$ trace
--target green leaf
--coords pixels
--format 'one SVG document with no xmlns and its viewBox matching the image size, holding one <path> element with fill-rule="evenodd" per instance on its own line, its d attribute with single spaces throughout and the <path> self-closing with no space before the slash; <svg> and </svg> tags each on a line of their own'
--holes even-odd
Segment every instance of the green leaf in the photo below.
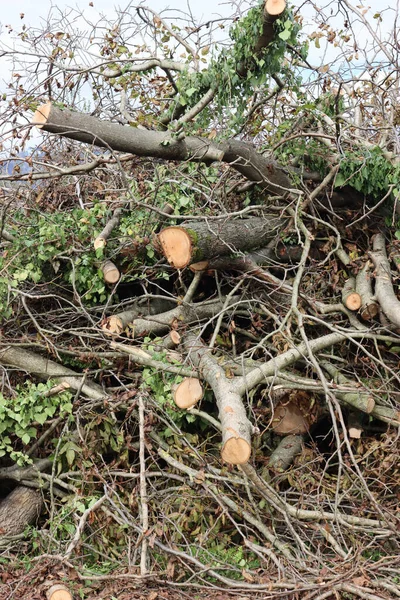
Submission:
<svg viewBox="0 0 400 600">
<path fill-rule="evenodd" d="M 27 433 L 25 433 L 22 437 L 21 439 L 24 444 L 28 444 L 29 443 L 31 438 L 29 434 Z"/>
<path fill-rule="evenodd" d="M 69 447 L 66 452 L 66 458 L 69 466 L 72 466 L 74 462 L 75 458 L 75 450 L 74 452 L 73 448 Z"/>
<path fill-rule="evenodd" d="M 346 180 L 346 179 L 343 174 L 339 172 L 335 178 L 334 187 L 336 187 L 334 188 L 343 186 Z"/>
<path fill-rule="evenodd" d="M 291 31 L 287 29 L 284 30 L 278 34 L 278 37 L 283 40 L 286 41 L 290 38 L 291 34 Z"/>
</svg>

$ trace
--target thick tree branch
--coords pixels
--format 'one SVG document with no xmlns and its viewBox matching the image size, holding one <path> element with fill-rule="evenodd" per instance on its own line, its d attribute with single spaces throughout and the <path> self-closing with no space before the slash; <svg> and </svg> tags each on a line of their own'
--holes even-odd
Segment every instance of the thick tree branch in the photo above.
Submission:
<svg viewBox="0 0 400 600">
<path fill-rule="evenodd" d="M 221 161 L 230 165 L 248 179 L 259 184 L 271 193 L 281 195 L 289 192 L 291 188 L 290 180 L 276 162 L 256 152 L 253 146 L 237 140 L 230 140 L 217 144 L 205 138 L 195 137 L 188 137 L 180 141 L 173 138 L 169 132 L 161 132 L 128 127 L 100 120 L 92 116 L 56 107 L 49 102 L 39 107 L 33 117 L 32 124 L 43 130 L 89 144 L 93 144 L 111 150 L 131 153 L 140 156 L 159 158 L 169 160 L 206 162 Z"/>
</svg>

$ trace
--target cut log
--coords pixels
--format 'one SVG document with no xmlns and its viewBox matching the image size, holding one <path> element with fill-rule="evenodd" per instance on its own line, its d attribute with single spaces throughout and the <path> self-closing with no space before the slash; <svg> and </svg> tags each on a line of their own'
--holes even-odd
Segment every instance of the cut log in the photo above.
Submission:
<svg viewBox="0 0 400 600">
<path fill-rule="evenodd" d="M 298 435 L 306 433 L 309 429 L 310 423 L 302 411 L 293 401 L 277 404 L 274 413 L 272 427 L 275 433 L 283 435 Z"/>
<path fill-rule="evenodd" d="M 366 414 L 370 414 L 373 413 L 375 406 L 375 401 L 369 392 L 361 388 L 358 392 L 346 392 L 336 391 L 334 392 L 335 396 L 340 402 L 352 407 Z M 351 387 L 356 386 L 352 382 L 342 375 L 338 369 L 328 362 L 322 361 L 320 365 L 330 376 L 334 382 L 340 385 Z"/>
<path fill-rule="evenodd" d="M 374 236 L 373 251 L 370 255 L 375 266 L 376 277 L 375 292 L 378 301 L 384 313 L 391 323 L 400 329 L 400 303 L 394 291 L 391 279 L 391 271 L 389 262 L 387 257 L 385 245 L 385 238 L 381 233 Z"/>
<path fill-rule="evenodd" d="M 118 282 L 120 278 L 120 274 L 119 270 L 113 262 L 107 259 L 102 265 L 102 270 L 104 279 L 107 283 L 112 285 Z"/>
<path fill-rule="evenodd" d="M 174 330 L 171 330 L 160 342 L 156 347 L 156 350 L 169 349 L 170 349 L 174 348 L 180 344 L 181 340 L 181 336 L 178 331 Z"/>
<path fill-rule="evenodd" d="M 145 318 L 136 318 L 129 320 L 129 311 L 113 316 L 107 318 L 102 327 L 105 333 L 109 333 L 117 334 L 122 332 L 129 323 L 132 329 L 132 334 L 135 338 L 150 334 L 160 335 L 179 324 L 188 324 L 205 319 L 211 318 L 220 312 L 224 306 L 224 299 L 201 303 L 189 304 L 182 304 L 171 310 L 152 316 Z M 239 300 L 238 296 L 229 299 L 229 304 L 233 304 Z"/>
<path fill-rule="evenodd" d="M 362 319 L 369 321 L 375 318 L 379 312 L 379 306 L 375 299 L 373 294 L 371 278 L 369 272 L 370 263 L 368 260 L 363 268 L 358 272 L 356 279 L 356 290 L 361 299 L 360 315 Z"/>
<path fill-rule="evenodd" d="M 184 409 L 188 409 L 196 405 L 199 400 L 203 397 L 203 388 L 200 380 L 196 378 L 191 377 L 189 378 L 185 378 L 180 384 L 176 386 L 173 395 L 175 403 L 179 408 Z"/>
<path fill-rule="evenodd" d="M 14 536 L 23 532 L 27 525 L 35 523 L 39 517 L 43 506 L 43 501 L 41 492 L 33 488 L 22 486 L 17 486 L 0 504 L 0 538 L 3 536 Z"/>
<path fill-rule="evenodd" d="M 145 156 L 169 160 L 193 161 L 209 163 L 216 160 L 222 160 L 251 181 L 258 184 L 271 193 L 281 195 L 291 190 L 291 182 L 285 171 L 272 159 L 256 152 L 255 148 L 246 143 L 233 139 L 217 144 L 206 138 L 188 136 L 183 140 L 173 140 L 169 131 L 163 132 L 136 128 L 103 121 L 93 116 L 56 107 L 49 102 L 38 108 L 34 115 L 32 123 L 42 130 L 85 143 L 95 145 L 116 151 L 126 152 L 140 156 Z"/>
<path fill-rule="evenodd" d="M 248 219 L 207 222 L 192 222 L 185 225 L 165 228 L 158 235 L 158 241 L 162 251 L 169 263 L 177 269 L 181 269 L 194 262 L 204 261 L 212 257 L 229 254 L 235 251 L 241 251 L 261 247 L 276 237 L 278 231 L 282 226 L 282 220 L 275 217 L 253 217 Z"/>
<path fill-rule="evenodd" d="M 356 292 L 356 283 L 355 278 L 351 277 L 345 282 L 343 287 L 342 294 L 342 302 L 346 308 L 352 311 L 357 311 L 361 306 L 361 299 L 360 295 Z"/>
<path fill-rule="evenodd" d="M 61 584 L 57 584 L 52 586 L 46 593 L 47 600 L 73 600 L 72 594 L 66 586 Z"/>
<path fill-rule="evenodd" d="M 107 395 L 100 386 L 94 383 L 86 381 L 86 377 L 70 369 L 37 354 L 19 347 L 8 347 L 4 348 L 0 348 L 0 363 L 4 365 L 9 365 L 22 371 L 26 371 L 43 379 L 54 379 L 60 382 L 66 382 L 70 388 L 78 391 L 86 396 L 95 400 L 104 399 Z"/>
<path fill-rule="evenodd" d="M 183 343 L 193 363 L 200 371 L 205 379 L 213 390 L 218 407 L 222 433 L 222 445 L 221 456 L 224 461 L 231 464 L 244 464 L 249 460 L 251 453 L 251 436 L 252 426 L 246 414 L 241 395 L 236 389 L 236 382 L 227 378 L 224 370 L 217 362 L 212 354 L 210 349 L 203 345 L 196 331 L 185 335 L 183 339 Z"/>
<path fill-rule="evenodd" d="M 94 241 L 94 246 L 95 250 L 105 247 L 108 239 L 112 232 L 114 228 L 118 226 L 122 214 L 122 210 L 123 209 L 119 208 L 114 211 L 113 217 L 108 222 L 100 234 L 96 238 Z"/>
</svg>

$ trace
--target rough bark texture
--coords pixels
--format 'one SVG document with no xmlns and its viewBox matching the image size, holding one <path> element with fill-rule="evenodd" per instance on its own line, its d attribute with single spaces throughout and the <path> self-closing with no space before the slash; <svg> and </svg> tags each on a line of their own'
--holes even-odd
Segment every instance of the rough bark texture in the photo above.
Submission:
<svg viewBox="0 0 400 600">
<path fill-rule="evenodd" d="M 162 230 L 158 236 L 158 240 L 165 256 L 172 266 L 182 268 L 193 262 L 203 261 L 213 257 L 229 254 L 235 251 L 253 249 L 264 245 L 276 237 L 277 233 L 282 227 L 282 220 L 275 217 L 254 217 L 249 219 L 231 220 L 225 221 L 221 220 L 209 222 L 193 222 L 177 227 L 170 227 Z"/>
<path fill-rule="evenodd" d="M 27 525 L 35 523 L 41 513 L 43 502 L 41 492 L 35 489 L 23 486 L 17 486 L 0 504 L 0 536 L 12 536 L 17 535 L 23 532 Z"/>
<path fill-rule="evenodd" d="M 373 251 L 370 255 L 374 263 L 376 272 L 376 276 L 375 293 L 377 298 L 384 313 L 391 323 L 400 328 L 400 303 L 393 289 L 391 278 L 392 277 L 389 263 L 386 252 L 385 243 L 385 237 L 381 234 L 377 234 L 374 239 L 373 246 Z"/>
<path fill-rule="evenodd" d="M 88 115 L 59 108 L 48 102 L 37 109 L 31 123 L 46 131 L 89 144 L 93 144 L 114 151 L 128 152 L 140 156 L 159 158 L 167 160 L 189 160 L 209 163 L 215 161 L 222 161 L 229 164 L 248 179 L 258 183 L 272 193 L 281 195 L 289 191 L 291 187 L 290 180 L 283 169 L 274 161 L 256 152 L 254 146 L 235 140 L 229 140 L 220 144 L 214 144 L 210 140 L 197 137 L 189 137 L 179 141 L 171 137 L 170 133 L 128 127 L 100 120 Z"/>
</svg>

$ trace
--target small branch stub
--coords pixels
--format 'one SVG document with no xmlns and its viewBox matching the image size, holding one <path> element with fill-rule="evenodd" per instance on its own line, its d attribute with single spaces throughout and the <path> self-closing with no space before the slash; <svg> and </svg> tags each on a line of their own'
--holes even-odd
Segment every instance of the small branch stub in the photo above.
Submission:
<svg viewBox="0 0 400 600">
<path fill-rule="evenodd" d="M 69 590 L 66 586 L 61 584 L 57 584 L 52 586 L 46 593 L 47 600 L 73 600 L 73 596 Z"/>
<path fill-rule="evenodd" d="M 188 409 L 196 405 L 198 401 L 202 398 L 204 393 L 202 385 L 199 379 L 191 377 L 187 377 L 175 388 L 174 393 L 174 399 L 175 403 L 179 408 L 184 409 Z"/>
<path fill-rule="evenodd" d="M 352 311 L 357 311 L 361 306 L 361 299 L 360 295 L 356 292 L 356 284 L 355 279 L 352 277 L 345 282 L 342 293 L 342 299 L 344 306 L 348 309 Z"/>
</svg>

